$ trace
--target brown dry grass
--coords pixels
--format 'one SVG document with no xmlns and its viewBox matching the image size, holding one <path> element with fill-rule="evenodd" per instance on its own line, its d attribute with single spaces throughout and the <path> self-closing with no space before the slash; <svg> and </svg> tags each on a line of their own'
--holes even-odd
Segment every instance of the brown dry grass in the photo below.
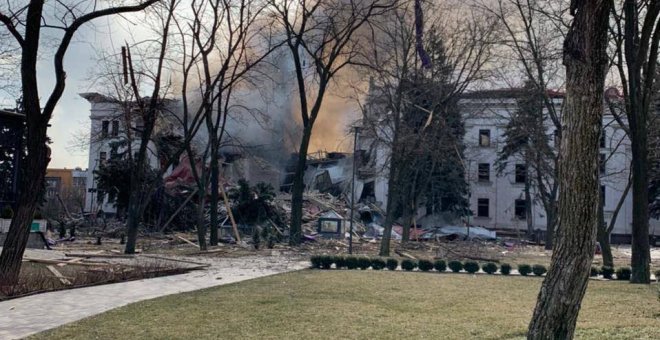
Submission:
<svg viewBox="0 0 660 340">
<path fill-rule="evenodd" d="M 481 275 L 334 270 L 330 271 L 305 270 L 189 293 L 175 295 L 137 303 L 37 335 L 31 339 L 110 339 L 121 338 L 144 339 L 433 339 L 506 339 L 523 337 L 536 299 L 541 278 Z M 660 339 L 660 306 L 655 285 L 632 285 L 627 283 L 591 281 L 579 318 L 577 339 Z"/>
</svg>

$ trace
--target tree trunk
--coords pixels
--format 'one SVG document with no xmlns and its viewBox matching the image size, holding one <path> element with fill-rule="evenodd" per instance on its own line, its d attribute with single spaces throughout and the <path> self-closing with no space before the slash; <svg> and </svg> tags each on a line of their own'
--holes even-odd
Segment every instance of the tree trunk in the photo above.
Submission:
<svg viewBox="0 0 660 340">
<path fill-rule="evenodd" d="M 210 174 L 210 221 L 209 225 L 210 231 L 210 245 L 214 246 L 218 245 L 218 234 L 219 220 L 218 215 L 219 195 L 218 191 L 219 183 L 219 172 L 218 147 L 217 138 L 211 135 L 211 139 Z"/>
<path fill-rule="evenodd" d="M 26 117 L 26 144 L 27 154 L 24 164 L 19 165 L 18 170 L 20 175 L 16 211 L 12 221 L 0 255 L 0 287 L 17 284 L 24 253 L 29 235 L 30 225 L 40 198 L 44 190 L 44 179 L 49 159 L 49 150 L 47 146 L 47 127 L 51 112 L 42 113 L 37 82 L 36 66 L 40 36 L 41 18 L 44 2 L 40 1 L 29 1 L 23 46 L 21 46 L 21 77 L 23 101 Z M 15 152 L 22 156 L 22 147 Z"/>
<path fill-rule="evenodd" d="M 20 167 L 21 174 L 16 212 L 11 221 L 10 227 L 0 255 L 0 287 L 17 284 L 23 257 L 30 231 L 30 226 L 37 206 L 44 189 L 44 178 L 49 160 L 46 142 L 46 131 L 45 126 L 29 126 L 28 132 L 27 145 L 28 154 L 24 166 Z"/>
<path fill-rule="evenodd" d="M 549 271 L 542 285 L 528 331 L 528 339 L 569 339 L 573 337 L 582 299 L 586 291 L 593 255 L 598 221 L 599 191 L 598 171 L 599 151 L 599 137 L 602 120 L 604 83 L 608 61 L 606 50 L 609 13 L 612 2 L 603 0 L 583 1 L 574 0 L 571 4 L 571 13 L 574 19 L 564 44 L 564 63 L 566 67 L 566 84 L 565 113 L 562 117 L 565 134 L 561 144 L 561 156 L 559 172 L 559 229 Z"/>
<path fill-rule="evenodd" d="M 553 246 L 554 236 L 557 222 L 556 215 L 556 202 L 555 204 L 551 204 L 550 208 L 546 212 L 546 228 L 545 241 L 545 245 L 544 250 L 552 250 Z"/>
<path fill-rule="evenodd" d="M 306 167 L 306 159 L 312 130 L 312 126 L 305 126 L 303 130 L 303 134 L 299 151 L 291 194 L 292 196 L 291 221 L 289 241 L 289 245 L 294 246 L 299 245 L 302 239 L 302 218 L 303 198 L 304 188 L 305 190 L 304 178 Z"/>
<path fill-rule="evenodd" d="M 646 138 L 647 130 L 645 124 L 638 124 L 638 129 L 633 135 L 631 144 L 632 148 L 632 169 L 633 173 L 632 180 L 632 204 L 633 208 L 632 225 L 632 246 L 631 269 L 632 269 L 631 282 L 646 284 L 650 283 L 650 255 L 649 232 L 648 185 L 648 165 L 647 161 L 648 153 L 647 142 Z"/>
<path fill-rule="evenodd" d="M 205 200 L 206 190 L 203 189 L 198 191 L 197 217 L 197 223 L 198 244 L 201 251 L 207 250 L 206 238 L 206 228 L 204 210 L 204 206 Z"/>
<path fill-rule="evenodd" d="M 604 266 L 614 267 L 613 257 L 609 240 L 609 234 L 607 230 L 607 226 L 605 222 L 604 213 L 605 202 L 604 202 L 602 194 L 601 197 L 598 218 L 599 216 L 597 235 L 597 240 L 600 246 Z"/>
</svg>

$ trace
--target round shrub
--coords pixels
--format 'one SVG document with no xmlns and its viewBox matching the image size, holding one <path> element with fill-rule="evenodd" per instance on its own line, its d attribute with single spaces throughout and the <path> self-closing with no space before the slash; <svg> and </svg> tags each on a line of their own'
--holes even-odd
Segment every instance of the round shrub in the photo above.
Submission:
<svg viewBox="0 0 660 340">
<path fill-rule="evenodd" d="M 456 273 L 460 272 L 463 268 L 463 264 L 459 261 L 450 261 L 448 264 L 448 266 L 452 272 Z"/>
<path fill-rule="evenodd" d="M 590 276 L 593 277 L 597 277 L 599 275 L 599 271 L 597 267 L 593 267 L 592 265 L 590 272 Z"/>
<path fill-rule="evenodd" d="M 334 256 L 326 255 L 322 255 L 321 258 L 321 268 L 324 269 L 330 269 L 334 261 Z"/>
<path fill-rule="evenodd" d="M 373 260 L 372 258 L 371 265 L 372 269 L 377 270 L 381 270 L 386 267 L 386 262 L 382 259 L 378 258 L 374 258 Z"/>
<path fill-rule="evenodd" d="M 525 276 L 529 275 L 532 271 L 532 269 L 530 265 L 526 264 L 521 264 L 519 265 L 518 266 L 518 270 L 520 274 L 520 275 Z"/>
<path fill-rule="evenodd" d="M 392 258 L 388 258 L 386 261 L 386 266 L 388 270 L 392 270 L 393 271 L 397 269 L 399 264 L 397 259 Z"/>
<path fill-rule="evenodd" d="M 494 274 L 496 271 L 497 273 L 498 268 L 496 264 L 491 262 L 485 263 L 487 264 L 482 265 L 482 269 L 485 273 L 490 274 Z"/>
<path fill-rule="evenodd" d="M 336 269 L 346 268 L 346 260 L 344 256 L 335 256 L 334 259 L 334 261 Z"/>
<path fill-rule="evenodd" d="M 480 268 L 479 264 L 477 262 L 473 261 L 466 261 L 463 265 L 464 268 L 467 272 L 472 274 L 478 272 Z"/>
<path fill-rule="evenodd" d="M 627 281 L 630 280 L 631 276 L 631 268 L 629 267 L 621 267 L 616 270 L 616 276 L 617 280 L 623 280 Z"/>
<path fill-rule="evenodd" d="M 370 259 L 366 257 L 359 257 L 358 260 L 357 258 L 358 266 L 361 270 L 365 270 L 369 268 L 371 265 L 371 259 Z"/>
<path fill-rule="evenodd" d="M 534 265 L 533 264 L 532 271 L 536 276 L 541 276 L 547 272 L 547 270 L 545 266 L 538 264 Z"/>
<path fill-rule="evenodd" d="M 433 269 L 434 266 L 432 261 L 427 260 L 423 259 L 418 261 L 418 268 L 422 271 L 427 272 Z"/>
<path fill-rule="evenodd" d="M 601 273 L 604 278 L 608 279 L 612 279 L 613 273 L 614 275 L 614 270 L 612 267 L 606 266 L 602 266 L 601 269 Z"/>
<path fill-rule="evenodd" d="M 345 263 L 347 268 L 351 270 L 357 269 L 358 267 L 358 260 L 357 258 L 352 256 L 347 256 L 349 257 L 345 257 Z"/>
<path fill-rule="evenodd" d="M 660 270 L 656 270 L 654 273 L 656 280 L 656 281 L 660 281 Z"/>
<path fill-rule="evenodd" d="M 500 273 L 503 275 L 509 275 L 511 271 L 512 268 L 510 264 L 506 263 L 502 263 L 500 267 Z"/>
<path fill-rule="evenodd" d="M 434 262 L 434 269 L 438 271 L 438 272 L 442 272 L 446 271 L 447 267 L 447 265 L 445 261 L 443 260 L 437 260 L 435 261 Z"/>
<path fill-rule="evenodd" d="M 414 261 L 410 259 L 405 259 L 401 261 L 401 265 L 402 269 L 408 271 L 412 271 L 417 265 L 418 264 Z"/>
<path fill-rule="evenodd" d="M 319 255 L 315 255 L 310 257 L 311 267 L 317 269 L 321 268 L 321 256 Z"/>
</svg>

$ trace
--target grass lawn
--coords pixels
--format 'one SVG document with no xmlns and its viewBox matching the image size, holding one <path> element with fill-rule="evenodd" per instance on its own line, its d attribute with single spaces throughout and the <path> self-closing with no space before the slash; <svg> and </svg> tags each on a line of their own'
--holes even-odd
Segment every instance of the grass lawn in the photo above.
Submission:
<svg viewBox="0 0 660 340">
<path fill-rule="evenodd" d="M 523 338 L 542 279 L 533 277 L 509 277 L 482 275 L 332 270 L 333 271 L 305 270 L 137 303 L 37 335 L 31 339 L 331 339 L 504 339 Z M 577 336 L 586 339 L 660 339 L 660 303 L 656 285 L 632 285 L 627 283 L 591 281 L 580 313 Z"/>
</svg>

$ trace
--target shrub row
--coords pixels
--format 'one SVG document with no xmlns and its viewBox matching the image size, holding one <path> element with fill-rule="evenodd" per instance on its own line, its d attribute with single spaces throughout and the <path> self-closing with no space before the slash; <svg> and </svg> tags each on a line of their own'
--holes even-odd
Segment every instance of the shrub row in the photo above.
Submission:
<svg viewBox="0 0 660 340">
<path fill-rule="evenodd" d="M 489 274 L 494 274 L 499 270 L 502 275 L 510 275 L 512 267 L 510 264 L 504 263 L 498 268 L 497 264 L 490 262 L 481 265 L 475 261 L 468 261 L 462 262 L 454 260 L 447 263 L 445 260 L 438 260 L 432 261 L 423 259 L 421 260 L 403 259 L 400 263 L 402 270 L 409 271 L 416 269 L 426 272 L 433 270 L 440 272 L 444 272 L 448 269 L 454 272 L 458 272 L 465 271 L 469 273 L 477 273 L 480 269 Z M 375 270 L 381 270 L 386 268 L 389 270 L 396 270 L 399 266 L 399 260 L 392 258 L 387 259 L 350 256 L 315 255 L 310 258 L 312 268 L 323 269 L 331 269 L 333 263 L 337 269 L 347 268 L 348 269 L 355 269 L 359 268 L 364 270 L 370 267 Z M 540 276 L 546 272 L 545 266 L 540 265 L 519 265 L 518 269 L 524 277 L 530 273 Z"/>
<path fill-rule="evenodd" d="M 448 269 L 456 273 L 464 270 L 469 273 L 477 273 L 479 269 L 488 274 L 493 274 L 498 271 L 503 275 L 510 275 L 512 266 L 506 263 L 501 264 L 498 269 L 497 264 L 490 262 L 481 265 L 477 262 L 473 261 L 460 262 L 455 260 L 447 262 L 443 260 L 430 261 L 425 259 L 419 260 L 403 259 L 400 264 L 402 269 L 406 271 L 411 271 L 417 268 L 421 271 L 427 272 L 435 269 L 437 272 L 444 272 Z M 321 269 L 330 269 L 334 263 L 336 269 L 359 269 L 364 270 L 371 268 L 374 270 L 381 270 L 386 268 L 389 270 L 396 270 L 399 266 L 399 261 L 394 258 L 372 258 L 356 256 L 315 255 L 310 258 L 312 268 Z M 630 280 L 632 270 L 628 267 L 621 267 L 616 269 L 606 266 L 599 267 L 591 267 L 590 276 L 595 277 L 601 275 L 607 279 L 613 279 L 616 273 L 616 280 Z M 532 274 L 539 276 L 544 275 L 547 271 L 546 267 L 538 264 L 534 265 L 525 264 L 521 264 L 517 266 L 520 275 L 525 276 Z M 654 272 L 656 279 L 660 280 L 660 269 Z"/>
</svg>

